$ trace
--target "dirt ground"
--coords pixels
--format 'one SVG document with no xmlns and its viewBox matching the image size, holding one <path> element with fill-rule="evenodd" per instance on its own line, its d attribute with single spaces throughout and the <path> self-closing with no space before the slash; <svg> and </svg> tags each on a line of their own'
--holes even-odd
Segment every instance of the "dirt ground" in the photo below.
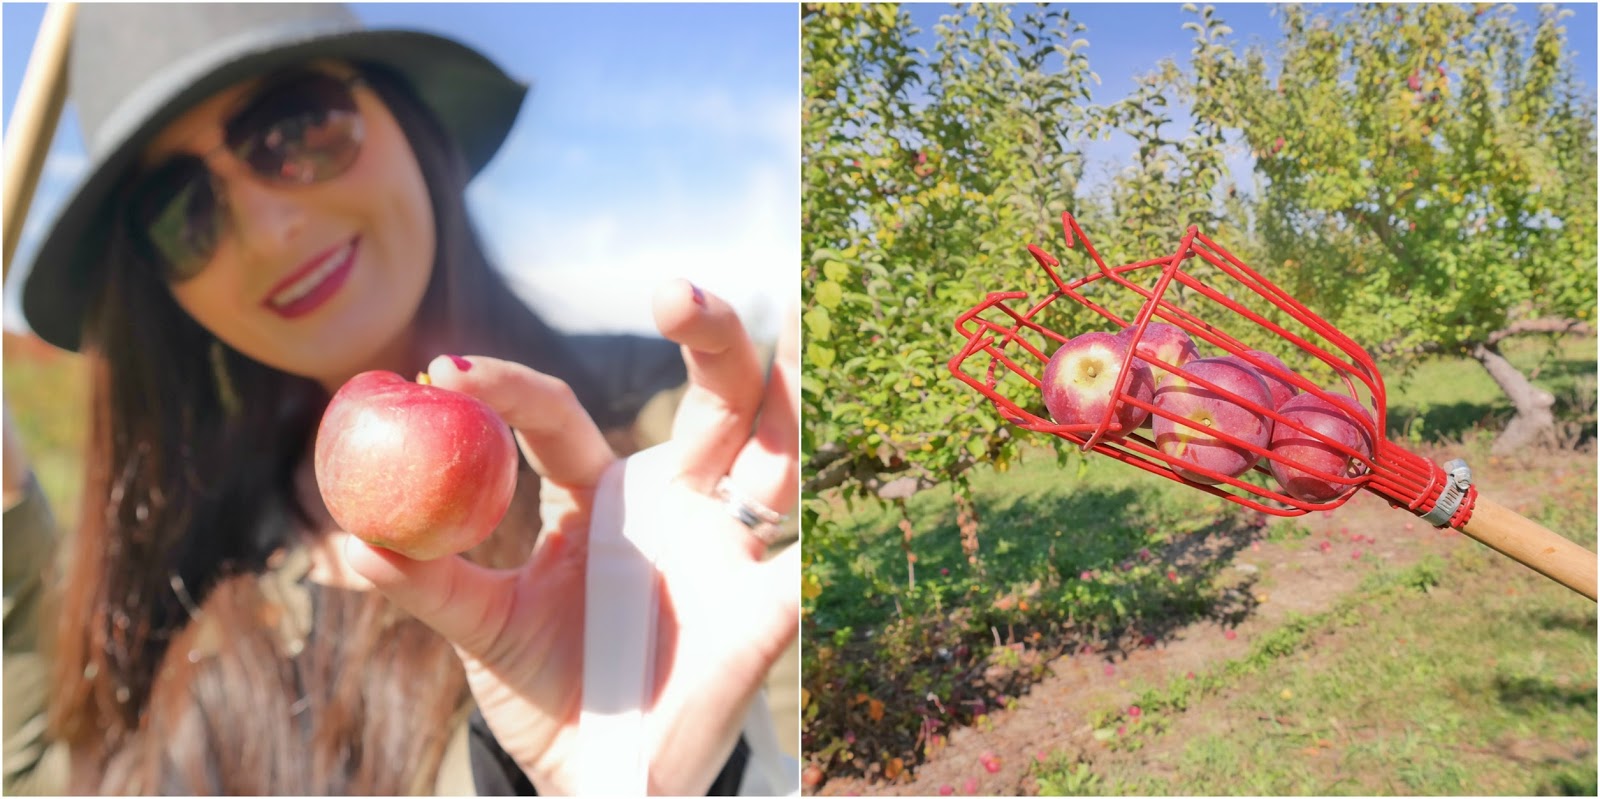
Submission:
<svg viewBox="0 0 1600 799">
<path fill-rule="evenodd" d="M 1438 530 L 1365 491 L 1335 511 L 1299 517 L 1312 536 L 1279 542 L 1266 541 L 1263 528 L 1252 529 L 1245 540 L 1187 542 L 1183 559 L 1233 552 L 1232 572 L 1237 575 L 1237 612 L 1170 631 L 1153 644 L 1126 652 L 1074 654 L 1051 661 L 1048 674 L 1009 709 L 994 711 L 986 725 L 957 730 L 927 761 L 891 785 L 850 776 L 831 779 L 817 791 L 822 795 L 941 795 L 941 789 L 960 795 L 1019 795 L 1037 792 L 1030 773 L 1033 761 L 1058 754 L 1088 751 L 1094 744 L 1090 713 L 1128 704 L 1137 697 L 1136 686 L 1164 685 L 1171 679 L 1246 655 L 1256 638 L 1281 626 L 1290 613 L 1310 615 L 1330 610 L 1339 598 L 1356 590 L 1378 561 L 1402 568 L 1433 552 L 1446 558 L 1454 548 L 1483 546 L 1453 530 Z M 1497 463 L 1473 464 L 1480 493 L 1520 513 L 1531 513 L 1568 474 L 1594 471 L 1593 453 L 1541 452 L 1536 465 L 1527 459 L 1503 458 Z M 1423 449 L 1418 452 L 1441 462 L 1454 454 Z M 983 764 L 997 760 L 999 768 L 991 774 Z M 1182 734 L 1163 737 L 1180 741 Z"/>
</svg>

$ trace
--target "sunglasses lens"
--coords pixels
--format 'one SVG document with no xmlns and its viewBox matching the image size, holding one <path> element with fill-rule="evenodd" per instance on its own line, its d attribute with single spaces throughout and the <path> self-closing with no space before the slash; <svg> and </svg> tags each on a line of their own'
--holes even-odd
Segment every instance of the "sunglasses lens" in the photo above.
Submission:
<svg viewBox="0 0 1600 799">
<path fill-rule="evenodd" d="M 269 180 L 298 184 L 308 184 L 331 179 L 344 172 L 356 160 L 362 136 L 361 125 L 354 98 L 346 81 L 330 75 L 314 73 L 289 79 L 264 93 L 243 113 L 229 124 L 226 135 L 231 150 L 256 173 Z"/>
<path fill-rule="evenodd" d="M 160 261 L 170 281 L 180 281 L 196 275 L 210 258 L 217 243 L 219 218 L 215 194 L 211 187 L 210 176 L 203 163 L 198 158 L 177 158 L 150 176 L 139 191 L 133 204 L 136 230 L 143 231 L 150 255 Z"/>
<path fill-rule="evenodd" d="M 321 73 L 303 73 L 284 78 L 259 95 L 226 125 L 224 135 L 228 148 L 256 174 L 271 182 L 304 185 L 333 179 L 347 170 L 358 156 L 363 132 L 349 80 Z M 221 214 L 210 173 L 201 158 L 181 155 L 151 174 L 135 192 L 132 207 L 135 229 L 142 232 L 150 255 L 161 263 L 169 280 L 176 282 L 198 275 L 213 255 L 220 236 Z"/>
</svg>

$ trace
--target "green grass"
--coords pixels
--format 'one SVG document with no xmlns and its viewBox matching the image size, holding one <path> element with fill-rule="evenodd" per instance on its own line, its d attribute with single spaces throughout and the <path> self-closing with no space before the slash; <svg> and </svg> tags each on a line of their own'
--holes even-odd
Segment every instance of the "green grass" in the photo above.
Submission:
<svg viewBox="0 0 1600 799">
<path fill-rule="evenodd" d="M 1253 647 L 1249 656 L 1219 666 L 1198 679 L 1150 691 L 1140 699 L 1145 714 L 1137 725 L 1112 716 L 1107 723 L 1128 724 L 1132 735 L 1115 741 L 1119 753 L 1094 764 L 1047 762 L 1036 770 L 1041 786 L 1070 780 L 1085 793 L 1322 795 L 1559 794 L 1595 795 L 1596 606 L 1510 563 L 1469 548 L 1450 573 L 1453 595 L 1427 591 L 1441 584 L 1447 568 L 1435 558 L 1405 569 L 1381 571 L 1327 614 L 1292 619 Z M 1140 750 L 1161 752 L 1142 759 Z"/>
<path fill-rule="evenodd" d="M 1038 449 L 1003 474 L 987 469 L 973 476 L 973 491 L 980 517 L 978 567 L 969 564 L 962 548 L 951 487 L 941 487 L 920 493 L 906 503 L 913 534 L 910 546 L 916 560 L 908 569 L 896 507 L 863 502 L 851 509 L 836 504 L 840 537 L 849 542 L 843 550 L 812 551 L 814 571 L 827 587 L 816 602 L 813 616 L 820 629 L 867 628 L 907 614 L 951 609 L 967 602 L 1039 583 L 1043 588 L 1077 580 L 1084 571 L 1099 571 L 1101 580 L 1149 582 L 1166 574 L 1141 560 L 1140 549 L 1154 550 L 1185 536 L 1238 522 L 1232 506 L 1218 499 L 1101 457 L 1063 468 L 1048 450 Z"/>
<path fill-rule="evenodd" d="M 43 354 L 38 343 L 29 346 L 7 334 L 6 339 L 4 369 L 5 397 L 26 454 L 62 529 L 72 529 L 78 514 L 83 476 L 82 458 L 88 430 L 87 377 L 79 358 L 55 353 Z"/>
<path fill-rule="evenodd" d="M 804 684 L 809 694 L 802 746 L 829 769 L 865 771 L 895 756 L 915 765 L 932 739 L 958 726 L 983 723 L 982 709 L 1004 701 L 1020 683 L 985 683 L 985 666 L 1016 666 L 1024 684 L 1031 675 L 1019 652 L 1055 653 L 1082 644 L 1114 648 L 1136 634 L 1164 635 L 1200 618 L 1244 617 L 1220 570 L 1255 537 L 1286 544 L 1311 535 L 1296 519 L 1272 519 L 1262 531 L 1253 512 L 1105 458 L 1058 459 L 1040 436 L 1010 470 L 978 469 L 969 476 L 977 512 L 978 563 L 967 562 L 952 486 L 924 491 L 900 506 L 829 499 L 821 528 L 807 532 L 806 571 L 822 588 L 806 602 Z M 1507 564 L 1469 547 L 1448 562 L 1431 558 L 1403 571 L 1380 571 L 1351 601 L 1317 617 L 1295 617 L 1260 640 L 1247 658 L 1193 679 L 1150 690 L 1140 702 L 1153 710 L 1138 725 L 1144 734 L 1112 742 L 1121 752 L 1152 743 L 1188 710 L 1228 691 L 1246 695 L 1241 704 L 1258 714 L 1288 706 L 1301 708 L 1295 726 L 1276 724 L 1243 735 L 1197 736 L 1178 763 L 1163 764 L 1173 779 L 1101 770 L 1101 765 L 1063 757 L 1035 773 L 1045 793 L 1414 793 L 1479 791 L 1470 758 L 1454 758 L 1444 751 L 1482 735 L 1506 735 L 1517 715 L 1496 699 L 1446 707 L 1454 689 L 1550 696 L 1548 684 L 1519 682 L 1517 673 L 1450 668 L 1456 646 L 1470 655 L 1541 645 L 1522 635 L 1556 635 L 1568 674 L 1586 674 L 1593 693 L 1593 605 L 1587 606 L 1588 643 L 1547 630 L 1500 635 L 1507 610 L 1463 596 L 1446 607 L 1429 606 L 1437 586 L 1495 571 L 1486 589 L 1501 589 Z M 1415 444 L 1465 442 L 1473 462 L 1485 460 L 1495 424 L 1510 415 L 1510 405 L 1475 360 L 1434 360 L 1389 383 L 1390 438 Z M 1508 342 L 1504 353 L 1558 398 L 1557 415 L 1594 438 L 1595 339 Z M 1589 727 L 1590 769 L 1572 770 L 1570 762 L 1526 772 L 1534 782 L 1500 779 L 1504 790 L 1583 790 L 1592 785 L 1593 703 L 1554 709 L 1562 730 Z M 1593 472 L 1529 512 L 1538 521 L 1594 547 Z M 1348 774 L 1292 755 L 1359 717 L 1377 720 L 1379 732 L 1341 747 Z M 1358 644 L 1323 653 L 1323 638 L 1371 628 L 1373 641 L 1412 640 L 1400 655 Z M 1219 556 L 1181 566 L 1177 583 L 1166 576 L 1189 543 L 1204 537 L 1222 544 Z M 1511 575 L 1553 608 L 1572 596 L 1533 575 Z M 1408 705 L 1404 691 L 1442 690 L 1457 687 Z M 1106 710 L 1095 725 L 1112 724 L 1120 710 Z M 1549 477 L 1532 468 L 1525 479 L 1548 482 Z M 933 712 L 931 694 L 950 712 Z"/>
<path fill-rule="evenodd" d="M 1073 796 L 1100 795 L 1105 789 L 1104 781 L 1093 770 L 1092 764 L 1077 759 L 1067 759 L 1058 755 L 1043 763 L 1036 778 L 1038 783 L 1038 794 L 1044 796 Z"/>
<path fill-rule="evenodd" d="M 1238 710 L 1291 717 L 1293 726 L 1256 727 L 1249 734 L 1226 741 L 1258 762 L 1300 763 L 1305 749 L 1326 740 L 1340 768 L 1329 775 L 1319 770 L 1302 779 L 1264 773 L 1251 781 L 1265 793 L 1344 792 L 1397 794 L 1528 793 L 1539 791 L 1582 758 L 1557 758 L 1555 769 L 1547 762 L 1518 762 L 1505 756 L 1512 741 L 1527 741 L 1540 748 L 1592 741 L 1596 721 L 1594 698 L 1594 618 L 1592 605 L 1571 615 L 1575 597 L 1557 588 L 1543 586 L 1533 607 L 1496 598 L 1480 608 L 1443 608 L 1414 595 L 1361 608 L 1361 622 L 1349 631 L 1348 648 L 1317 662 L 1287 662 L 1237 689 L 1245 697 Z M 1189 789 L 1207 791 L 1226 787 L 1198 776 L 1173 780 Z M 1558 617 L 1566 623 L 1553 627 L 1538 621 Z"/>
<path fill-rule="evenodd" d="M 1532 520 L 1592 550 L 1597 546 L 1597 527 L 1595 521 L 1595 506 L 1596 488 L 1594 471 L 1585 474 L 1568 476 L 1554 486 L 1546 500 L 1528 514 Z"/>
<path fill-rule="evenodd" d="M 810 695 L 802 747 L 835 767 L 859 769 L 897 757 L 912 765 L 927 753 L 929 738 L 982 720 L 987 708 L 1000 706 L 1043 675 L 1046 659 L 1071 647 L 1115 648 L 1142 636 L 1157 636 L 1199 617 L 1240 610 L 1226 606 L 1220 573 L 1228 558 L 1179 564 L 1168 559 L 1191 539 L 1216 536 L 1228 550 L 1247 546 L 1255 530 L 1247 513 L 1231 503 L 1103 458 L 1060 466 L 1051 451 L 1039 449 L 1004 473 L 988 470 L 973 476 L 972 492 L 980 519 L 977 564 L 967 562 L 950 487 L 921 492 L 905 504 L 915 562 L 909 568 L 898 506 L 836 505 L 826 547 L 807 537 L 808 572 L 819 578 L 824 589 L 808 605 L 803 683 Z"/>
<path fill-rule="evenodd" d="M 1477 361 L 1466 358 L 1441 358 L 1424 361 L 1407 373 L 1384 369 L 1388 394 L 1389 439 L 1400 441 L 1454 441 L 1475 428 L 1499 429 L 1513 412 L 1510 402 Z M 1595 421 L 1596 367 L 1596 339 L 1592 337 L 1563 337 L 1553 342 L 1540 336 L 1511 339 L 1502 345 L 1502 354 L 1538 387 L 1551 392 L 1557 398 L 1556 417 L 1587 426 L 1592 440 Z"/>
<path fill-rule="evenodd" d="M 822 518 L 838 526 L 828 548 L 811 547 L 811 570 L 827 587 L 814 605 L 814 618 L 820 630 L 863 629 L 909 613 L 949 609 L 971 599 L 1034 583 L 1069 580 L 1086 570 L 1113 569 L 1143 547 L 1162 546 L 1217 519 L 1227 503 L 1101 457 L 1091 457 L 1084 463 L 1059 464 L 1038 435 L 1039 447 L 1006 473 L 980 469 L 971 476 L 980 516 L 981 573 L 969 565 L 961 546 L 951 488 L 941 487 L 920 493 L 907 503 L 915 564 L 908 564 L 900 530 L 900 509 L 863 500 L 850 505 L 836 500 Z M 1389 411 L 1391 438 L 1451 442 L 1473 436 L 1481 425 L 1510 415 L 1509 403 L 1478 363 L 1464 357 L 1428 360 L 1404 377 L 1390 381 Z M 1503 346 L 1507 357 L 1568 407 L 1586 392 L 1590 396 L 1587 422 L 1592 429 L 1596 339 L 1567 337 L 1553 344 L 1542 338 L 1515 339 Z M 1268 530 L 1269 540 L 1304 537 L 1305 531 L 1295 519 L 1274 520 Z"/>
</svg>

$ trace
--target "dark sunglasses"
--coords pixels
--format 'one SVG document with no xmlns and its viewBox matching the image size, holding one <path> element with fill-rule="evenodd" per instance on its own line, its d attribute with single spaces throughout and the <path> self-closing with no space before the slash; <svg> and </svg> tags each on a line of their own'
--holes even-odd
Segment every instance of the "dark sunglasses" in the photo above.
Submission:
<svg viewBox="0 0 1600 799">
<path fill-rule="evenodd" d="M 224 148 L 262 180 L 281 185 L 308 185 L 331 180 L 345 173 L 358 157 L 364 131 L 352 90 L 362 79 L 308 71 L 283 76 L 258 93 L 224 124 Z M 221 237 L 226 215 L 218 182 L 205 163 L 211 156 L 184 154 L 173 157 L 141 178 L 130 195 L 131 228 L 147 256 L 159 265 L 167 281 L 178 282 L 197 276 L 212 259 Z"/>
</svg>

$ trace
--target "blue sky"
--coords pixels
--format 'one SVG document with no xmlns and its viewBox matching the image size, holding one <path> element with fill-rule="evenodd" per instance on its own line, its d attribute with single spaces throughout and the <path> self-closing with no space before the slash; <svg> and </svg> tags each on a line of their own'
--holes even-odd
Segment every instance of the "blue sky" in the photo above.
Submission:
<svg viewBox="0 0 1600 799">
<path fill-rule="evenodd" d="M 772 337 L 783 302 L 797 293 L 793 265 L 798 258 L 798 15 L 795 5 L 402 4 L 358 4 L 357 13 L 371 25 L 412 27 L 450 35 L 479 48 L 536 87 L 506 147 L 468 195 L 489 245 L 524 297 L 559 325 L 575 330 L 652 330 L 647 301 L 651 289 L 665 277 L 686 276 L 734 300 L 759 336 Z M 1193 18 L 1175 4 L 1074 4 L 1072 17 L 1086 24 L 1090 64 L 1104 82 L 1094 90 L 1095 103 L 1111 103 L 1129 93 L 1136 75 L 1152 70 L 1165 56 L 1185 61 L 1193 39 L 1181 24 Z M 38 230 L 83 168 L 82 144 L 68 107 L 17 258 L 26 263 Z M 7 121 L 44 6 L 6 3 L 3 10 L 3 100 Z M 1576 14 L 1565 22 L 1580 75 L 1593 95 L 1596 75 L 1596 5 L 1566 5 Z M 1273 42 L 1279 25 L 1270 5 L 1222 4 L 1217 9 L 1242 42 Z M 1105 180 L 1129 160 L 1132 140 L 1119 136 L 1090 145 L 1089 183 Z M 911 14 L 931 44 L 931 29 L 948 4 L 912 5 Z M 20 328 L 13 285 L 7 285 L 5 325 Z M 1229 158 L 1236 175 L 1247 181 L 1249 156 L 1240 148 Z M 1522 4 L 1516 14 L 1530 23 L 1537 18 L 1537 4 Z M 1181 109 L 1173 109 L 1178 125 L 1188 123 Z"/>
<path fill-rule="evenodd" d="M 1193 31 L 1182 30 L 1183 23 L 1197 19 L 1196 15 L 1181 11 L 1183 3 L 1122 4 L 1066 3 L 1073 21 L 1084 23 L 1088 30 L 1078 34 L 1090 44 L 1083 52 L 1103 83 L 1092 87 L 1094 104 L 1111 104 L 1132 92 L 1136 76 L 1154 71 L 1161 60 L 1169 58 L 1186 67 L 1193 44 Z M 1576 72 L 1594 97 L 1597 73 L 1597 29 L 1596 4 L 1558 4 L 1575 14 L 1564 21 L 1568 44 L 1575 55 Z M 1279 39 L 1279 21 L 1271 4 L 1213 3 L 1217 15 L 1233 29 L 1232 40 L 1236 43 L 1270 45 Z M 1116 133 L 1110 140 L 1091 143 L 1085 149 L 1089 162 L 1085 178 L 1086 187 L 1102 184 L 1131 161 L 1135 149 L 1132 138 Z M 949 3 L 911 5 L 912 22 L 923 31 L 918 43 L 931 51 L 937 40 L 933 30 L 940 17 L 952 12 Z M 1242 190 L 1250 192 L 1252 160 L 1244 146 L 1235 146 L 1227 160 Z M 1531 26 L 1538 24 L 1538 3 L 1516 4 L 1515 18 Z M 1180 105 L 1169 106 L 1175 127 L 1164 130 L 1168 135 L 1189 125 L 1192 119 Z M 1336 18 L 1351 6 L 1347 4 L 1309 4 L 1319 12 Z"/>
<path fill-rule="evenodd" d="M 369 26 L 419 28 L 470 43 L 535 87 L 504 150 L 469 190 L 469 202 L 495 258 L 530 303 L 565 329 L 654 332 L 647 299 L 655 286 L 670 277 L 684 276 L 736 303 L 756 336 L 774 338 L 785 303 L 799 295 L 793 266 L 799 260 L 798 13 L 789 5 L 557 5 L 361 4 L 355 11 Z M 68 104 L 16 260 L 26 264 L 41 228 L 84 168 L 83 144 Z M 6 3 L 3 10 L 4 118 L 9 117 L 44 7 Z M 18 274 L 6 289 L 5 327 L 20 329 Z"/>
</svg>

